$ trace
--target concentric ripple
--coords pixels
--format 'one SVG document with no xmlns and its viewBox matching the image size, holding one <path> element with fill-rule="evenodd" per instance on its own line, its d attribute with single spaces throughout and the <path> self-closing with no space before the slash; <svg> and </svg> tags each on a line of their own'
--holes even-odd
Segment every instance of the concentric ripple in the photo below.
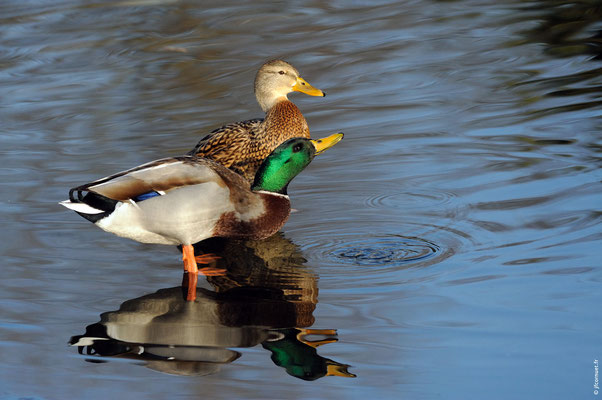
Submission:
<svg viewBox="0 0 602 400">
<path fill-rule="evenodd" d="M 441 251 L 439 246 L 424 239 L 399 236 L 392 236 L 390 237 L 383 237 L 369 238 L 370 240 L 347 243 L 343 246 L 335 251 L 334 255 L 344 262 L 364 266 L 398 266 L 424 260 L 434 256 Z"/>
<path fill-rule="evenodd" d="M 452 193 L 437 191 L 422 191 L 414 189 L 410 191 L 398 191 L 398 188 L 391 188 L 391 191 L 383 191 L 371 194 L 364 202 L 368 207 L 382 209 L 380 208 L 393 209 L 409 209 L 430 208 L 448 203 L 456 196 Z"/>
<path fill-rule="evenodd" d="M 350 233 L 346 234 L 335 234 L 331 233 L 313 237 L 311 241 L 301 245 L 305 256 L 310 259 L 319 260 L 322 265 L 340 266 L 342 265 L 355 266 L 362 269 L 371 268 L 389 269 L 393 270 L 418 266 L 424 266 L 438 263 L 453 253 L 452 247 L 447 244 L 438 244 L 433 241 L 416 236 L 406 236 L 395 234 L 363 235 Z"/>
</svg>

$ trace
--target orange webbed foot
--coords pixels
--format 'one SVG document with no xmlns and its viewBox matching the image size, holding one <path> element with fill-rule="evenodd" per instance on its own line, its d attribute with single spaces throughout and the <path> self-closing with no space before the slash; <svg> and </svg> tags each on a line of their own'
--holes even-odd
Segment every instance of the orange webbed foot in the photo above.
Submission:
<svg viewBox="0 0 602 400">
<path fill-rule="evenodd" d="M 210 253 L 201 255 L 195 257 L 194 253 L 194 249 L 192 245 L 182 245 L 184 268 L 183 287 L 187 288 L 187 292 L 186 301 L 194 301 L 196 298 L 196 288 L 199 271 L 202 275 L 209 276 L 221 276 L 226 275 L 226 270 L 210 267 L 198 268 L 197 264 L 209 264 L 219 259 L 220 257 Z"/>
<path fill-rule="evenodd" d="M 212 253 L 208 253 L 206 254 L 200 255 L 195 257 L 196 262 L 199 264 L 208 264 L 214 261 L 216 261 L 222 258 Z"/>
<path fill-rule="evenodd" d="M 226 270 L 217 268 L 209 267 L 199 268 L 199 273 L 206 276 L 222 276 L 226 274 Z M 222 258 L 212 253 L 208 253 L 202 255 L 196 256 L 195 259 L 198 264 L 209 264 Z"/>
<path fill-rule="evenodd" d="M 208 267 L 204 267 L 206 268 L 201 268 L 197 271 L 201 274 L 207 276 L 224 276 L 226 275 L 226 271 L 227 270 L 223 269 Z"/>
</svg>

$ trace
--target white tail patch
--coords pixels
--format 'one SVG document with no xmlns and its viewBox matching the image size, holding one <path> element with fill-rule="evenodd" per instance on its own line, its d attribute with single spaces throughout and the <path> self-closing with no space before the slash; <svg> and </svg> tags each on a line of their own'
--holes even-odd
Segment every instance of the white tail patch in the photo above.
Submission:
<svg viewBox="0 0 602 400">
<path fill-rule="evenodd" d="M 105 212 L 104 210 L 100 210 L 90 206 L 84 203 L 76 203 L 72 202 L 69 200 L 65 200 L 61 202 L 59 202 L 59 204 L 64 206 L 65 207 L 80 213 L 87 214 L 99 214 Z"/>
<path fill-rule="evenodd" d="M 79 338 L 77 342 L 71 344 L 71 346 L 92 346 L 96 341 L 105 340 L 105 341 L 110 339 L 107 338 L 97 337 L 81 337 L 83 338 Z"/>
</svg>

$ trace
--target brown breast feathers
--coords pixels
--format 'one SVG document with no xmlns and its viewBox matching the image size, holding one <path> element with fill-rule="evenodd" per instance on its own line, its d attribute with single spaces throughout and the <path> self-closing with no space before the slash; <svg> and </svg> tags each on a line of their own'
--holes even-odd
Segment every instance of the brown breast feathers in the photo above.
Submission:
<svg viewBox="0 0 602 400">
<path fill-rule="evenodd" d="M 291 102 L 287 100 L 278 103 L 268 111 L 264 120 L 260 124 L 257 120 L 245 121 L 239 124 L 230 124 L 216 130 L 210 135 L 202 140 L 194 150 L 197 156 L 212 159 L 244 176 L 248 182 L 252 182 L 256 172 L 264 159 L 277 147 L 288 139 L 296 137 L 310 138 L 309 128 L 306 121 L 298 108 Z"/>
<path fill-rule="evenodd" d="M 257 193 L 261 201 L 263 201 L 265 212 L 257 217 L 249 220 L 241 220 L 240 215 L 236 212 L 231 212 L 223 214 L 217 223 L 213 232 L 213 236 L 241 239 L 252 239 L 257 240 L 266 238 L 277 232 L 285 223 L 290 213 L 290 201 L 288 197 L 263 193 Z"/>
</svg>

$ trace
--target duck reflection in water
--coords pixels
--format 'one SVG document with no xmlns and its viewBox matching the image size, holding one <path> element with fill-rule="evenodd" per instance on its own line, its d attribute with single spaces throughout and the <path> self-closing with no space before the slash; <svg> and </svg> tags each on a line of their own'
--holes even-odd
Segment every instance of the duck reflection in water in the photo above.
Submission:
<svg viewBox="0 0 602 400">
<path fill-rule="evenodd" d="M 84 335 L 72 337 L 70 342 L 82 354 L 106 357 L 122 357 L 145 361 L 146 367 L 163 372 L 181 375 L 206 375 L 218 372 L 222 366 L 236 360 L 242 354 L 229 348 L 253 347 L 259 344 L 272 353 L 271 358 L 276 365 L 284 368 L 288 374 L 304 380 L 313 380 L 326 376 L 356 377 L 347 370 L 349 366 L 320 356 L 315 349 L 320 345 L 336 342 L 336 329 L 310 329 L 314 322 L 313 312 L 316 306 L 318 289 L 316 276 L 304 265 L 305 261 L 295 245 L 278 233 L 267 240 L 242 242 L 213 239 L 198 244 L 199 250 L 214 253 L 219 256 L 215 266 L 228 270 L 226 275 L 206 277 L 215 290 L 198 288 L 195 302 L 186 302 L 186 287 L 162 289 L 154 293 L 124 302 L 118 311 L 102 313 L 100 322 L 88 326 Z M 93 358 L 91 362 L 103 362 L 103 358 Z"/>
</svg>

